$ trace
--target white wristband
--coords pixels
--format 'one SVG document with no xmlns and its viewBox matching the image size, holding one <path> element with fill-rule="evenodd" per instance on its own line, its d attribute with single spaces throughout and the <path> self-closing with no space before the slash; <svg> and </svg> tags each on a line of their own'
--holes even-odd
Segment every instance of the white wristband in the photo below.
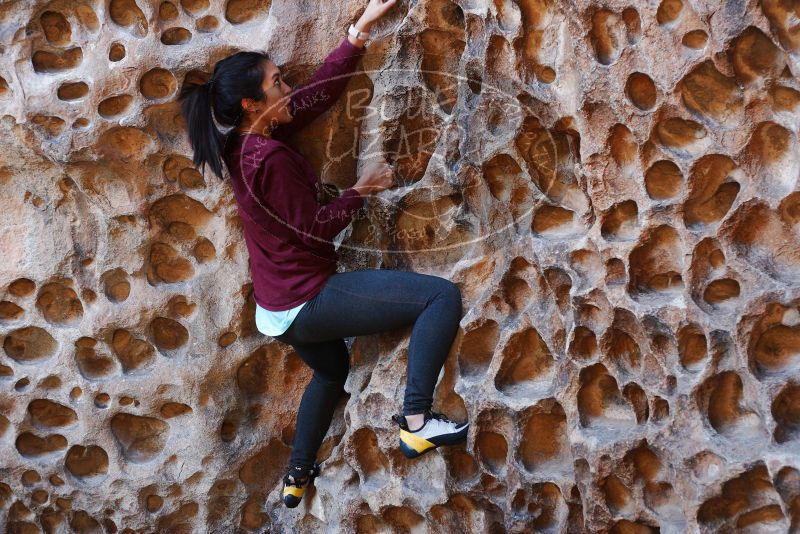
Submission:
<svg viewBox="0 0 800 534">
<path fill-rule="evenodd" d="M 354 24 L 351 24 L 348 30 L 348 34 L 355 39 L 366 40 L 369 38 L 370 34 L 369 32 L 362 32 L 355 28 Z"/>
</svg>

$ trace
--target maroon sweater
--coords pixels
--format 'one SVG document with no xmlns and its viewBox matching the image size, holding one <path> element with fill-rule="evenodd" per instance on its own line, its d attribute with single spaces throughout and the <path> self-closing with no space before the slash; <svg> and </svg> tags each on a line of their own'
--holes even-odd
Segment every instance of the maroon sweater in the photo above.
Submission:
<svg viewBox="0 0 800 534">
<path fill-rule="evenodd" d="M 283 311 L 294 307 L 316 295 L 336 268 L 338 256 L 332 241 L 351 221 L 356 212 L 364 205 L 365 200 L 354 188 L 345 189 L 339 197 L 323 205 L 317 202 L 318 175 L 313 167 L 303 156 L 282 140 L 304 127 L 326 110 L 340 97 L 366 48 L 355 46 L 346 38 L 330 53 L 304 86 L 295 90 L 291 98 L 292 121 L 273 130 L 272 139 L 259 134 L 232 133 L 227 145 L 226 160 L 247 246 L 255 300 L 261 307 L 271 311 Z"/>
</svg>

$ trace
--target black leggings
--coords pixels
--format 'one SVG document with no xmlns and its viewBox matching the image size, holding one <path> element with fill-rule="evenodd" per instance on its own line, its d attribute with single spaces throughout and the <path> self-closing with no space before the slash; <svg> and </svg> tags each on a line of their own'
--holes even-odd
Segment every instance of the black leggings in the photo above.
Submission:
<svg viewBox="0 0 800 534">
<path fill-rule="evenodd" d="M 382 269 L 364 269 L 332 274 L 323 287 L 300 311 L 286 332 L 273 338 L 292 346 L 297 353 L 315 372 L 303 395 L 297 416 L 291 466 L 311 467 L 316 460 L 316 454 L 329 428 L 335 407 L 342 393 L 349 370 L 349 355 L 344 338 L 378 333 L 414 324 L 409 341 L 406 385 L 403 409 L 404 415 L 421 413 L 432 407 L 434 387 L 457 332 L 462 315 L 462 298 L 458 286 L 445 278 L 413 272 Z"/>
</svg>

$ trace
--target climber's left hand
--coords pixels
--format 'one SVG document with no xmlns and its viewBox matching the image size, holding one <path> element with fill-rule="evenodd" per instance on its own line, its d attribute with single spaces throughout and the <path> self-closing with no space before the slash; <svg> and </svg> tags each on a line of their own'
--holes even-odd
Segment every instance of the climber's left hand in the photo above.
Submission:
<svg viewBox="0 0 800 534">
<path fill-rule="evenodd" d="M 358 30 L 368 32 L 370 29 L 373 23 L 380 19 L 396 4 L 396 0 L 370 0 L 365 10 L 355 25 Z"/>
</svg>

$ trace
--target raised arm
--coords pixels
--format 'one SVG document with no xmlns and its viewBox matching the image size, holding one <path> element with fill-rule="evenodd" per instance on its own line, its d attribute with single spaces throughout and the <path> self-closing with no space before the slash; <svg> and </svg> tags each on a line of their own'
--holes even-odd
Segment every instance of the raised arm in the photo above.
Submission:
<svg viewBox="0 0 800 534">
<path fill-rule="evenodd" d="M 364 41 L 347 35 L 335 49 L 330 52 L 320 67 L 313 73 L 308 82 L 291 95 L 289 104 L 293 117 L 292 121 L 286 124 L 281 124 L 272 131 L 272 137 L 283 139 L 302 129 L 331 106 L 341 95 L 354 72 L 359 59 L 365 52 Z M 375 22 L 385 16 L 395 4 L 397 0 L 369 0 L 368 4 L 354 25 L 357 30 L 368 33 Z"/>
<path fill-rule="evenodd" d="M 359 58 L 364 55 L 365 46 L 353 44 L 349 36 L 344 38 L 340 44 L 328 54 L 322 65 L 314 72 L 306 84 L 295 90 L 291 96 L 290 103 L 293 118 L 291 122 L 278 126 L 272 133 L 272 137 L 284 139 L 303 128 L 328 109 L 338 100 L 356 69 Z"/>
</svg>

